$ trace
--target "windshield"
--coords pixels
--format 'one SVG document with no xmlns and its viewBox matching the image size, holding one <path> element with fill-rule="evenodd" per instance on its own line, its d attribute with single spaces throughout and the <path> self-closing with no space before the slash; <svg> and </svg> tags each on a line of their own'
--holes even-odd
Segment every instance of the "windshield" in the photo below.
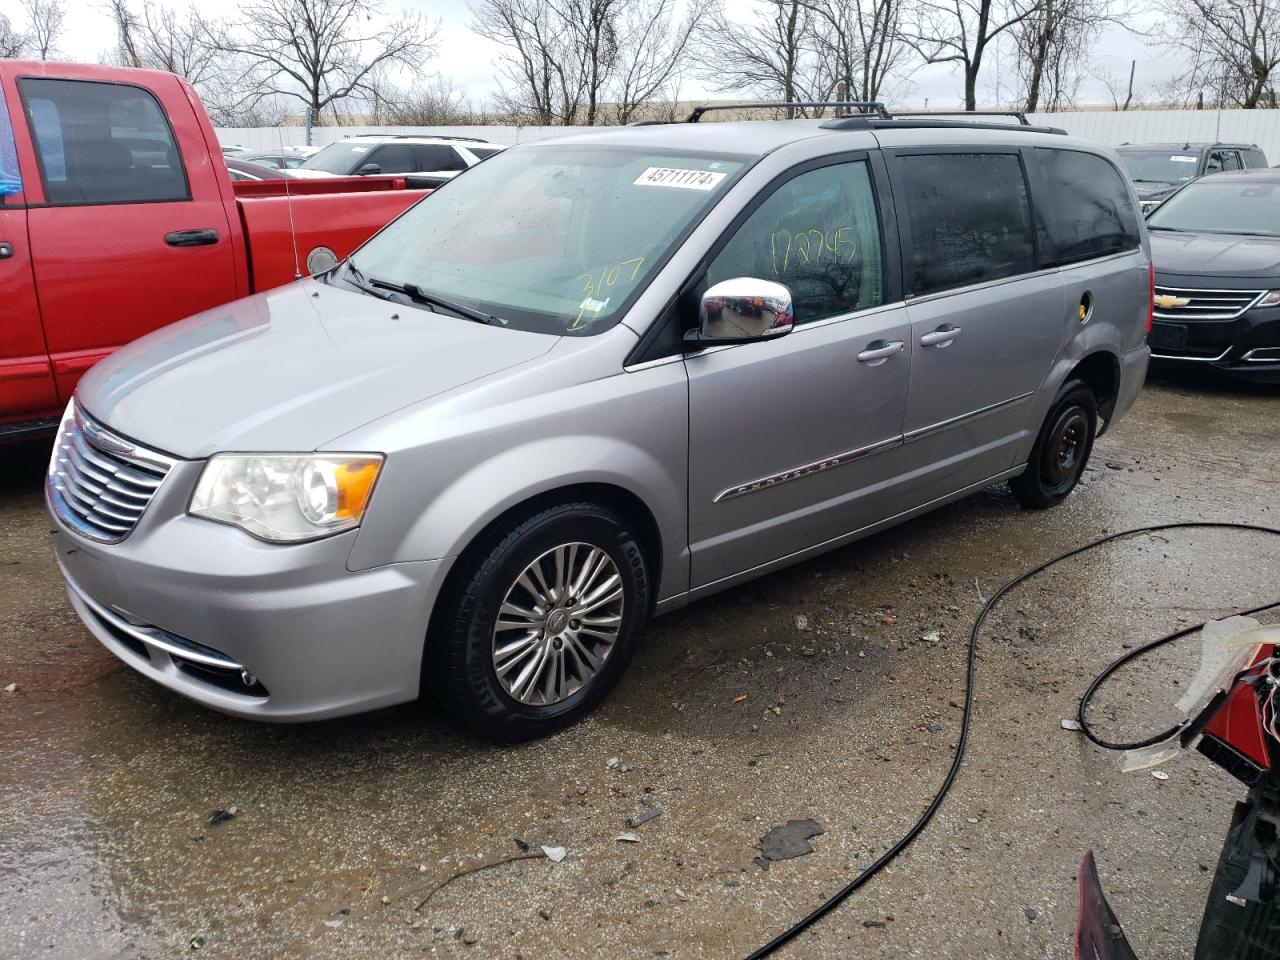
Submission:
<svg viewBox="0 0 1280 960">
<path fill-rule="evenodd" d="M 1137 151 L 1123 150 L 1118 153 L 1135 182 L 1170 184 L 1186 182 L 1196 177 L 1199 159 L 1197 155 L 1166 150 Z"/>
<path fill-rule="evenodd" d="M 378 143 L 358 143 L 342 142 L 328 145 L 300 164 L 301 168 L 317 170 L 339 175 L 350 175 L 364 162 L 363 158 L 376 147 Z"/>
<path fill-rule="evenodd" d="M 725 191 L 745 165 L 744 158 L 605 146 L 558 146 L 549 144 L 508 149 L 475 166 L 415 206 L 361 247 L 351 258 L 367 280 L 417 289 L 500 318 L 500 322 L 524 330 L 562 335 L 592 335 L 613 326 L 683 235 Z"/>
<path fill-rule="evenodd" d="M 1185 188 L 1156 209 L 1147 221 L 1150 229 L 1280 236 L 1280 180 L 1221 180 L 1215 177 L 1202 180 Z"/>
</svg>

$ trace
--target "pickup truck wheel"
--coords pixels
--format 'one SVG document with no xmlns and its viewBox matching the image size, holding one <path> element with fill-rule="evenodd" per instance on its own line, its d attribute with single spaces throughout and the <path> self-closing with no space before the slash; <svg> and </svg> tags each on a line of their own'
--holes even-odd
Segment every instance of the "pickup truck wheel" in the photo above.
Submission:
<svg viewBox="0 0 1280 960">
<path fill-rule="evenodd" d="M 454 585 L 434 620 L 423 660 L 423 682 L 456 718 L 490 738 L 512 742 L 544 736 L 571 723 L 593 709 L 615 685 L 634 653 L 650 607 L 650 581 L 639 541 L 618 515 L 588 502 L 544 508 L 508 529 L 496 531 L 462 557 Z"/>
<path fill-rule="evenodd" d="M 1010 480 L 1011 491 L 1025 508 L 1041 509 L 1057 505 L 1074 489 L 1087 464 L 1096 435 L 1098 419 L 1096 398 L 1087 384 L 1078 379 L 1065 383 L 1051 408 L 1033 448 L 1025 472 Z"/>
</svg>

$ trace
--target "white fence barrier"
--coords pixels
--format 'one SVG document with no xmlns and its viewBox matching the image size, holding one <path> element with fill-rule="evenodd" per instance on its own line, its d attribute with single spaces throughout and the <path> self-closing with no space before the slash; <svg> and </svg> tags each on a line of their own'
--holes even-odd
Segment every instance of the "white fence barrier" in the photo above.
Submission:
<svg viewBox="0 0 1280 960">
<path fill-rule="evenodd" d="M 1091 111 L 1033 114 L 1032 123 L 1061 127 L 1071 134 L 1113 146 L 1121 143 L 1180 142 L 1210 142 L 1216 140 L 1257 144 L 1266 152 L 1269 162 L 1280 164 L 1280 110 L 1171 110 L 1167 111 Z M 492 126 L 425 127 L 318 127 L 313 130 L 313 145 L 322 146 L 360 133 L 434 135 L 474 137 L 506 145 L 512 145 L 582 132 L 584 127 Z M 304 143 L 304 128 L 296 126 L 256 128 L 219 128 L 217 132 L 222 145 L 236 145 L 263 152 Z"/>
</svg>

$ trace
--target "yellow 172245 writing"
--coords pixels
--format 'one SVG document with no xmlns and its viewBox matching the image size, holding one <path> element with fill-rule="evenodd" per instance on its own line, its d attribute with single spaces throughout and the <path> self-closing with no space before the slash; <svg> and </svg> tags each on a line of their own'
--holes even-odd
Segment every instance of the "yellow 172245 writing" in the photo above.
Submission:
<svg viewBox="0 0 1280 960">
<path fill-rule="evenodd" d="M 817 265 L 825 258 L 829 261 L 852 263 L 857 253 L 856 241 L 846 235 L 854 228 L 843 227 L 825 231 L 814 228 L 804 231 L 779 230 L 770 237 L 772 266 L 774 275 L 782 275 L 795 265 Z"/>
</svg>

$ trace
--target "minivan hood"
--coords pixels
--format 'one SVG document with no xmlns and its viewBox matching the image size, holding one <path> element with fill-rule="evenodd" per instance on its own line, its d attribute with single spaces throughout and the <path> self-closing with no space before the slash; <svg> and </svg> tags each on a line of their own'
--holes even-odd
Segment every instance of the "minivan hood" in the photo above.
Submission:
<svg viewBox="0 0 1280 960">
<path fill-rule="evenodd" d="M 1265 277 L 1280 277 L 1280 239 L 1224 234 L 1150 230 L 1153 261 L 1158 272 L 1163 274 L 1250 278 Z"/>
<path fill-rule="evenodd" d="M 91 415 L 138 442 L 182 458 L 203 458 L 220 451 L 309 451 L 377 417 L 540 357 L 559 341 L 556 337 L 493 326 L 393 303 L 308 279 L 211 310 L 157 331 L 127 345 L 89 370 L 77 388 L 77 399 Z"/>
</svg>

